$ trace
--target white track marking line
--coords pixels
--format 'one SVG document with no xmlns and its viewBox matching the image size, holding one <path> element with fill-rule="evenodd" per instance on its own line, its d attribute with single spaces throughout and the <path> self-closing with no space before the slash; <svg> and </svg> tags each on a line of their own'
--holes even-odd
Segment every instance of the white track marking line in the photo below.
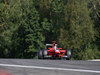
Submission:
<svg viewBox="0 0 100 75">
<path fill-rule="evenodd" d="M 58 68 L 50 67 L 46 67 L 34 66 L 29 66 L 19 65 L 7 64 L 0 64 L 0 66 L 12 67 L 23 68 L 29 68 L 34 69 L 34 68 L 38 69 L 42 69 L 53 70 L 58 70 L 67 71 L 71 71 L 84 72 L 96 73 L 100 73 L 100 71 L 92 70 L 88 70 L 78 69 L 74 69 L 62 68 Z"/>
<path fill-rule="evenodd" d="M 90 61 L 99 61 L 100 63 L 100 59 L 95 60 L 97 59 L 93 60 L 87 60 Z"/>
</svg>

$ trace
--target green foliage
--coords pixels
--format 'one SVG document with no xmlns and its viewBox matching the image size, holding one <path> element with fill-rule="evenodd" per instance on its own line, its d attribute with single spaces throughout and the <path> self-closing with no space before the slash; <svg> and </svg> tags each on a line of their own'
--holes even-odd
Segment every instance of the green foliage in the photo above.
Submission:
<svg viewBox="0 0 100 75">
<path fill-rule="evenodd" d="M 60 29 L 62 26 L 64 22 L 64 15 L 63 10 L 64 12 L 63 8 L 64 10 L 64 4 L 62 3 L 65 3 L 61 0 L 53 0 L 51 3 L 51 20 L 50 18 L 53 32 L 52 36 L 53 34 L 53 40 L 56 40 L 58 43 L 58 39 L 60 34 Z"/>
<path fill-rule="evenodd" d="M 93 21 L 95 25 L 96 33 L 97 31 L 97 37 L 96 35 L 97 38 L 95 42 L 95 43 L 98 47 L 99 50 L 100 46 L 99 48 L 100 43 L 100 39 L 99 41 L 100 37 L 100 7 L 99 9 L 100 5 L 100 0 L 90 0 L 89 3 L 89 8 L 91 12 L 90 14 Z"/>
<path fill-rule="evenodd" d="M 35 8 L 33 7 L 31 6 L 33 6 L 32 2 L 28 2 L 30 3 L 30 6 L 28 6 L 27 5 L 26 10 L 23 8 L 21 9 L 25 11 L 22 12 L 21 20 L 20 21 L 20 25 L 17 30 L 15 35 L 15 33 L 12 35 L 15 37 L 12 37 L 14 41 L 13 41 L 12 45 L 16 44 L 15 45 L 14 49 L 15 48 L 17 49 L 14 50 L 13 48 L 14 52 L 15 50 L 18 52 L 14 54 L 16 54 L 16 56 L 18 56 L 20 58 L 27 58 L 34 57 L 33 53 L 37 51 L 39 49 L 44 47 L 43 44 L 44 38 L 41 32 L 41 30 L 39 22 L 39 15 Z M 10 56 L 13 52 L 13 51 L 12 50 Z M 17 42 L 17 47 L 16 45 Z"/>
<path fill-rule="evenodd" d="M 73 59 L 78 59 L 78 60 L 82 59 L 86 60 L 89 59 L 93 59 L 100 58 L 100 49 L 99 51 L 100 45 L 99 47 L 100 41 L 100 28 L 99 24 L 100 18 L 100 0 L 1 0 L 0 3 L 0 57 L 22 58 L 33 58 L 38 50 L 43 48 L 45 47 L 45 43 L 51 43 L 51 41 L 56 40 L 60 46 L 61 46 L 66 49 L 68 48 L 72 48 L 74 52 L 73 53 Z"/>
<path fill-rule="evenodd" d="M 81 50 L 77 50 L 79 49 L 74 50 L 73 57 L 74 59 L 78 60 L 82 60 L 95 59 L 99 59 L 100 55 L 100 52 L 99 52 L 97 47 L 94 45 L 92 45 L 90 46 L 83 51 Z"/>
<path fill-rule="evenodd" d="M 69 0 L 64 9 L 65 15 L 65 23 L 61 29 L 59 30 L 61 31 L 60 34 L 59 42 L 66 48 L 66 47 L 70 48 L 68 47 L 84 50 L 82 49 L 86 49 L 84 48 L 88 46 L 87 45 L 91 43 L 91 42 L 95 40 L 95 32 L 93 28 L 94 26 L 91 19 L 89 15 L 89 11 L 87 7 L 87 3 L 86 1 L 74 0 Z"/>
</svg>

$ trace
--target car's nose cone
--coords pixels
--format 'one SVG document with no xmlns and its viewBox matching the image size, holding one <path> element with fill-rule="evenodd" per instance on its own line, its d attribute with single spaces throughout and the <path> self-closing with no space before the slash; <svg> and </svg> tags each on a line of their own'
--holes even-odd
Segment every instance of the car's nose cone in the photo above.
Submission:
<svg viewBox="0 0 100 75">
<path fill-rule="evenodd" d="M 61 52 L 58 50 L 56 50 L 55 53 L 59 54 Z"/>
</svg>

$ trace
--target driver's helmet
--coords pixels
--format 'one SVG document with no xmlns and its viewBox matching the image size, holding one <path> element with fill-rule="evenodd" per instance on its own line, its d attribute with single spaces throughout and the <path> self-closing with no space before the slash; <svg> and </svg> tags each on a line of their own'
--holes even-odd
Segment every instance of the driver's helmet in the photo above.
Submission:
<svg viewBox="0 0 100 75">
<path fill-rule="evenodd" d="M 53 46 L 52 44 L 53 48 L 56 46 L 56 41 L 53 41 Z"/>
</svg>

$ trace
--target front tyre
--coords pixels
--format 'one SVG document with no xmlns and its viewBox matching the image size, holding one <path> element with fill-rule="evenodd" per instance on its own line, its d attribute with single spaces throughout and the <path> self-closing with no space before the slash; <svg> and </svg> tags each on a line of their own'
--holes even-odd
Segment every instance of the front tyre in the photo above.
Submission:
<svg viewBox="0 0 100 75">
<path fill-rule="evenodd" d="M 70 60 L 72 55 L 72 50 L 70 49 L 68 49 L 66 55 L 69 57 L 67 58 L 66 59 L 66 60 Z"/>
</svg>

